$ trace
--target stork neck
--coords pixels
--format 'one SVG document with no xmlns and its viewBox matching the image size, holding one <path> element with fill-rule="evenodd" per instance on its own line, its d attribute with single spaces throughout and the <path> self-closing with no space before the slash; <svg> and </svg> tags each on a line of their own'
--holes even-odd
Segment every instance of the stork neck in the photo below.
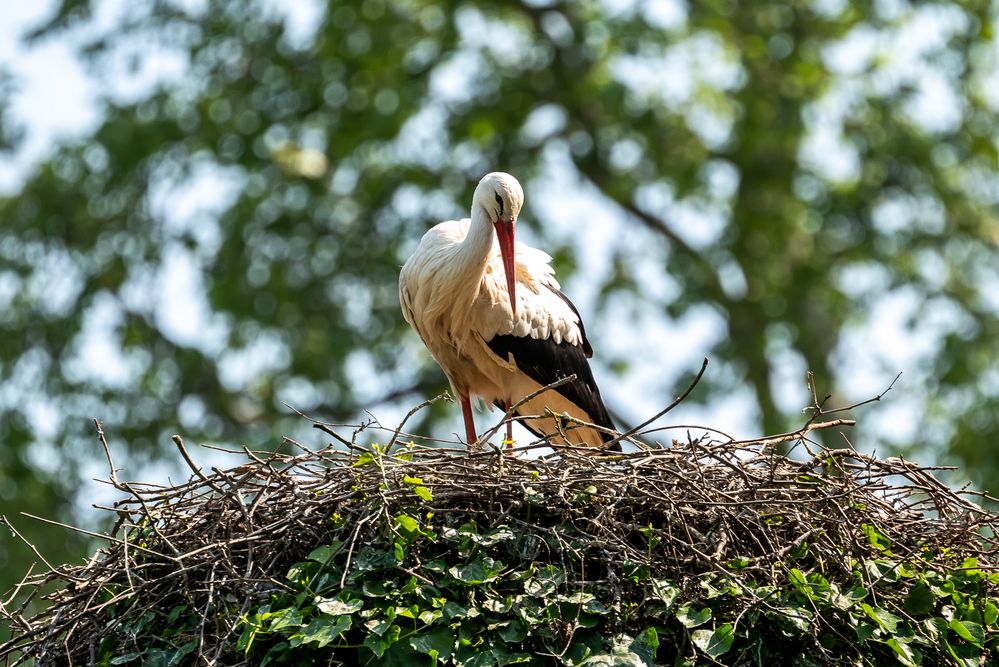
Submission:
<svg viewBox="0 0 999 667">
<path fill-rule="evenodd" d="M 481 280 L 481 275 L 484 270 L 489 256 L 492 251 L 495 240 L 495 231 L 484 210 L 480 207 L 474 207 L 471 213 L 470 225 L 466 236 L 461 245 L 461 256 L 464 266 L 461 268 L 470 273 L 478 273 L 477 277 Z"/>
</svg>

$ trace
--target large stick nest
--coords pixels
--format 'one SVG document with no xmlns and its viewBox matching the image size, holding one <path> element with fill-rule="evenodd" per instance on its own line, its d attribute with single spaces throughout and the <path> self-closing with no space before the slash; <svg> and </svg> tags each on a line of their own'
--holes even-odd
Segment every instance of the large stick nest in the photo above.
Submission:
<svg viewBox="0 0 999 667">
<path fill-rule="evenodd" d="M 666 448 L 607 456 L 567 449 L 531 459 L 524 449 L 510 453 L 395 444 L 373 451 L 339 444 L 297 454 L 239 452 L 239 466 L 207 472 L 196 468 L 179 439 L 175 439 L 194 473 L 187 482 L 168 487 L 111 479 L 127 496 L 116 503 L 117 520 L 104 545 L 88 562 L 29 576 L 1 607 L 16 636 L 0 648 L 1 664 L 92 664 L 109 637 L 138 651 L 166 641 L 143 633 L 180 604 L 203 615 L 191 636 L 202 664 L 255 663 L 254 654 L 233 648 L 246 616 L 289 587 L 287 572 L 318 546 L 341 540 L 340 575 L 331 584 L 334 593 L 345 584 L 363 546 L 386 541 L 399 526 L 391 521 L 402 512 L 437 527 L 438 545 L 414 543 L 406 561 L 393 567 L 429 579 L 420 549 L 440 555 L 445 536 L 462 526 L 511 527 L 519 539 L 502 554 L 510 572 L 519 561 L 560 566 L 572 574 L 563 589 L 592 591 L 614 612 L 606 616 L 607 631 L 636 635 L 651 623 L 639 613 L 620 612 L 649 602 L 649 581 L 668 581 L 679 592 L 670 605 L 703 597 L 705 576 L 744 592 L 726 601 L 729 618 L 745 625 L 749 613 L 770 613 L 779 603 L 755 593 L 763 584 L 786 590 L 790 570 L 840 583 L 858 579 L 858 564 L 879 559 L 925 572 L 928 564 L 977 557 L 977 567 L 988 572 L 998 565 L 997 516 L 938 482 L 931 470 L 898 458 L 883 460 L 848 449 L 821 449 L 807 438 L 814 429 L 842 425 L 843 421 L 815 423 L 788 437 L 740 443 L 693 439 Z M 792 638 L 772 638 L 793 643 L 802 654 L 822 655 L 824 633 L 852 641 L 847 629 L 819 613 L 820 619 Z M 910 584 L 878 582 L 877 572 L 860 570 L 868 588 L 885 587 L 866 601 L 911 620 L 903 603 Z M 33 597 L 47 590 L 48 606 L 28 619 L 24 613 Z M 796 442 L 803 461 L 775 452 L 775 442 Z M 694 651 L 690 644 L 667 649 L 670 657 Z M 649 570 L 644 583 L 633 575 L 637 563 Z M 997 595 L 995 584 L 981 594 Z"/>
</svg>

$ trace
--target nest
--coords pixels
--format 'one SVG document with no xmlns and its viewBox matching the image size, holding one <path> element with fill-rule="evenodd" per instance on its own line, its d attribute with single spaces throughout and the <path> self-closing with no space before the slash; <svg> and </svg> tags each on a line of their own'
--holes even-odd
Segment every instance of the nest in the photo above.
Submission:
<svg viewBox="0 0 999 667">
<path fill-rule="evenodd" d="M 250 651 L 234 649 L 245 618 L 288 587 L 288 569 L 334 539 L 342 543 L 340 587 L 364 546 L 392 538 L 393 518 L 404 512 L 438 526 L 438 536 L 471 524 L 485 531 L 504 525 L 519 534 L 517 546 L 503 552 L 507 563 L 556 564 L 572 574 L 562 589 L 591 591 L 614 612 L 607 615 L 608 632 L 639 634 L 649 621 L 621 611 L 649 601 L 649 581 L 668 581 L 675 590 L 671 605 L 703 596 L 705 577 L 719 577 L 740 590 L 787 587 L 792 568 L 806 578 L 819 571 L 828 582 L 857 580 L 857 563 L 884 560 L 926 569 L 928 561 L 976 558 L 977 567 L 987 571 L 998 566 L 997 516 L 937 481 L 932 470 L 898 458 L 883 460 L 848 449 L 821 449 L 807 439 L 812 431 L 851 423 L 835 419 L 772 439 L 742 442 L 689 438 L 670 447 L 610 455 L 564 449 L 542 457 L 525 455 L 537 445 L 512 452 L 399 444 L 410 438 L 396 431 L 390 444 L 373 450 L 357 446 L 358 432 L 323 449 L 295 454 L 238 452 L 239 466 L 203 471 L 192 462 L 179 438 L 174 439 L 193 473 L 186 483 L 168 487 L 111 480 L 126 496 L 113 506 L 118 519 L 101 549 L 87 562 L 28 576 L 0 607 L 15 636 L 0 648 L 0 664 L 92 664 L 109 638 L 137 650 L 164 640 L 145 635 L 179 603 L 202 618 L 187 637 L 204 664 L 240 664 L 258 661 Z M 750 593 L 727 600 L 725 614 L 743 624 L 750 613 L 773 608 L 774 601 Z M 822 654 L 821 635 L 848 631 L 818 622 L 793 638 L 796 652 Z M 427 579 L 425 550 L 440 548 L 425 540 L 394 567 Z M 881 591 L 879 606 L 904 616 L 905 587 L 900 582 Z M 775 452 L 775 444 L 792 442 L 808 449 L 797 459 Z M 26 618 L 29 601 L 52 587 L 44 609 Z M 648 570 L 644 585 L 633 575 L 637 566 Z M 876 573 L 868 573 L 871 588 L 878 586 Z"/>
</svg>

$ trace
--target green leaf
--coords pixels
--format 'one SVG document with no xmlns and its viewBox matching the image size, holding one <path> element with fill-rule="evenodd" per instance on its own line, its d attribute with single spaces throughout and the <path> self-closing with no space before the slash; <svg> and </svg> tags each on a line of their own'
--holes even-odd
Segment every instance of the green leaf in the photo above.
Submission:
<svg viewBox="0 0 999 667">
<path fill-rule="evenodd" d="M 736 557 L 728 560 L 726 564 L 728 568 L 738 571 L 746 568 L 753 561 L 747 557 Z"/>
<path fill-rule="evenodd" d="M 936 601 L 935 597 L 926 584 L 922 582 L 918 582 L 909 591 L 904 602 L 904 608 L 907 613 L 914 615 L 923 615 L 931 613 L 935 606 Z"/>
<path fill-rule="evenodd" d="M 528 629 L 525 623 L 519 619 L 514 619 L 508 623 L 503 627 L 499 629 L 498 634 L 506 643 L 517 643 L 521 642 L 527 637 Z"/>
<path fill-rule="evenodd" d="M 515 541 L 517 538 L 517 534 L 507 526 L 501 526 L 488 531 L 477 539 L 478 543 L 483 546 L 491 546 L 500 543 Z"/>
<path fill-rule="evenodd" d="M 918 667 L 922 662 L 922 656 L 920 652 L 907 644 L 899 642 L 896 638 L 891 638 L 885 642 L 895 653 L 898 660 L 907 667 Z"/>
<path fill-rule="evenodd" d="M 449 661 L 453 653 L 455 639 L 453 634 L 448 627 L 440 627 L 430 633 L 411 636 L 408 644 L 417 652 L 431 656 L 434 661 Z"/>
<path fill-rule="evenodd" d="M 274 612 L 270 619 L 269 630 L 274 631 L 289 627 L 296 627 L 302 625 L 302 616 L 300 610 L 294 607 L 290 607 Z"/>
<path fill-rule="evenodd" d="M 342 547 L 342 543 L 338 540 L 334 540 L 330 545 L 318 547 L 312 550 L 308 556 L 308 560 L 314 561 L 323 564 L 327 563 L 339 552 Z M 291 572 L 288 577 L 291 578 Z"/>
<path fill-rule="evenodd" d="M 865 534 L 872 546 L 881 551 L 886 552 L 890 549 L 892 542 L 889 538 L 879 531 L 873 526 L 869 524 L 861 524 L 861 529 Z"/>
<path fill-rule="evenodd" d="M 958 636 L 977 647 L 981 648 L 985 640 L 985 635 L 984 630 L 980 624 L 969 621 L 962 621 L 955 619 L 949 622 L 950 629 L 954 631 Z"/>
<path fill-rule="evenodd" d="M 868 560 L 863 563 L 868 575 L 876 580 L 892 583 L 898 580 L 898 564 L 887 560 L 880 559 L 876 560 Z"/>
<path fill-rule="evenodd" d="M 995 625 L 999 617 L 999 607 L 991 601 L 989 601 L 984 605 L 982 614 L 983 616 L 983 624 L 987 626 Z"/>
<path fill-rule="evenodd" d="M 675 613 L 677 620 L 687 628 L 693 628 L 702 625 L 712 618 L 713 614 L 712 609 L 707 607 L 695 612 L 691 608 L 690 604 L 685 604 L 678 608 Z"/>
<path fill-rule="evenodd" d="M 363 645 L 371 650 L 377 658 L 381 658 L 387 649 L 399 639 L 401 632 L 399 625 L 392 625 L 381 634 L 369 634 L 363 642 Z"/>
<path fill-rule="evenodd" d="M 344 601 L 334 598 L 325 598 L 316 596 L 315 600 L 316 606 L 319 611 L 325 614 L 333 616 L 348 614 L 352 614 L 363 608 L 364 604 L 362 600 L 356 599 Z"/>
<path fill-rule="evenodd" d="M 767 615 L 773 618 L 786 630 L 794 634 L 809 632 L 812 626 L 813 614 L 809 609 L 801 606 L 786 606 L 780 607 Z"/>
<path fill-rule="evenodd" d="M 462 566 L 452 566 L 448 571 L 450 575 L 459 581 L 472 585 L 476 585 L 489 582 L 497 579 L 499 574 L 503 569 L 503 564 L 487 556 L 480 556 L 479 558 Z"/>
<path fill-rule="evenodd" d="M 403 482 L 410 485 L 415 494 L 423 500 L 428 502 L 433 500 L 433 496 L 430 490 L 425 486 L 423 486 L 423 479 L 406 475 L 403 479 Z"/>
<path fill-rule="evenodd" d="M 299 633 L 292 636 L 291 643 L 295 646 L 303 643 L 308 644 L 314 644 L 318 648 L 323 648 L 338 638 L 352 626 L 352 618 L 346 614 L 332 619 L 328 617 L 321 617 L 314 620 Z"/>
<path fill-rule="evenodd" d="M 180 605 L 171 609 L 166 621 L 167 625 L 171 626 L 176 622 L 180 615 L 187 610 L 187 605 Z"/>
<path fill-rule="evenodd" d="M 375 459 L 375 455 L 371 452 L 364 452 L 357 458 L 353 465 L 355 467 L 363 466 L 369 464 Z"/>
<path fill-rule="evenodd" d="M 800 569 L 792 568 L 788 573 L 788 580 L 797 590 L 811 600 L 827 600 L 830 589 L 830 585 L 826 579 L 819 573 L 812 573 L 806 577 Z"/>
<path fill-rule="evenodd" d="M 896 632 L 898 625 L 901 621 L 899 617 L 881 608 L 874 608 L 865 603 L 861 603 L 861 607 L 870 619 L 874 620 L 882 629 L 892 634 Z"/>
<path fill-rule="evenodd" d="M 465 618 L 469 616 L 469 609 L 453 601 L 448 601 L 443 608 L 443 614 L 447 621 L 450 621 L 456 618 Z"/>
<path fill-rule="evenodd" d="M 701 650 L 711 658 L 716 659 L 728 651 L 731 647 L 734 641 L 734 626 L 731 624 L 725 624 L 712 631 L 704 629 L 694 631 L 691 636 L 693 643 Z"/>
<path fill-rule="evenodd" d="M 868 595 L 867 589 L 859 586 L 855 586 L 844 592 L 838 592 L 831 583 L 830 588 L 832 593 L 831 598 L 832 604 L 837 608 L 843 610 L 847 610 L 864 600 Z"/>
<path fill-rule="evenodd" d="M 524 589 L 526 593 L 534 597 L 547 597 L 553 594 L 565 581 L 565 572 L 559 568 L 550 565 L 546 565 L 538 570 L 535 576 L 528 578 L 524 583 Z"/>
<path fill-rule="evenodd" d="M 861 622 L 854 628 L 858 644 L 862 644 L 872 637 L 877 630 L 878 626 L 870 623 Z"/>
<path fill-rule="evenodd" d="M 654 665 L 657 651 L 660 644 L 657 631 L 653 627 L 649 627 L 639 634 L 635 639 L 628 647 L 631 652 L 638 655 L 646 665 Z"/>
<path fill-rule="evenodd" d="M 198 646 L 199 642 L 198 638 L 194 638 L 177 648 L 172 654 L 167 663 L 167 667 L 172 667 L 181 664 L 186 656 L 194 652 Z"/>
<path fill-rule="evenodd" d="M 651 597 L 660 600 L 668 607 L 672 606 L 680 595 L 681 591 L 669 581 L 664 579 L 653 579 L 651 582 Z"/>
<path fill-rule="evenodd" d="M 417 519 L 407 514 L 401 514 L 394 517 L 394 521 L 397 527 L 409 534 L 417 533 L 419 530 L 419 523 Z"/>
</svg>

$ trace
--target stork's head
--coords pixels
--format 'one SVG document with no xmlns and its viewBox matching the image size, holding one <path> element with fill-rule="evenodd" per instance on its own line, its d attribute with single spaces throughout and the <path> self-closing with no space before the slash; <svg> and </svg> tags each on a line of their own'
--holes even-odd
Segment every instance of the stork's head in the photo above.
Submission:
<svg viewBox="0 0 999 667">
<path fill-rule="evenodd" d="M 501 172 L 493 172 L 484 176 L 480 181 L 473 196 L 473 209 L 480 208 L 485 211 L 486 218 L 493 226 L 496 233 L 505 271 L 512 312 L 516 315 L 515 270 L 515 225 L 524 200 L 523 190 L 519 182 L 511 175 Z"/>
</svg>

